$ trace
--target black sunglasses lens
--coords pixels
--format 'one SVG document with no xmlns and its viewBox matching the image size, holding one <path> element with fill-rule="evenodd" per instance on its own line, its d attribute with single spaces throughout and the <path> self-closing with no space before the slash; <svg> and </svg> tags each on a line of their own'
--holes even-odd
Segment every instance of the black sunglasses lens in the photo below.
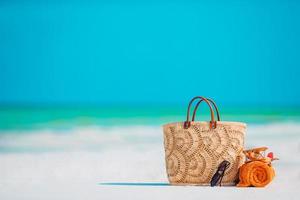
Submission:
<svg viewBox="0 0 300 200">
<path fill-rule="evenodd" d="M 221 185 L 222 179 L 224 175 L 227 168 L 229 167 L 230 163 L 228 161 L 224 160 L 225 161 L 221 162 L 216 172 L 213 176 L 211 180 L 211 186 L 215 186 L 219 183 L 217 182 L 220 182 L 220 187 Z"/>
</svg>

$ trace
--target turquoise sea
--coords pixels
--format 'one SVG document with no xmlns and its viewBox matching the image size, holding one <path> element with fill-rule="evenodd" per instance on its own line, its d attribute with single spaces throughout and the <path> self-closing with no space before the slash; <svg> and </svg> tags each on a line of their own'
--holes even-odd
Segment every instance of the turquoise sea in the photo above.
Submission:
<svg viewBox="0 0 300 200">
<path fill-rule="evenodd" d="M 4 106 L 0 107 L 0 153 L 23 153 L 46 152 L 90 151 L 105 151 L 123 146 L 129 146 L 142 147 L 142 146 L 162 144 L 163 139 L 162 135 L 162 125 L 174 122 L 181 122 L 186 120 L 186 113 L 187 105 L 114 105 L 92 106 L 53 106 L 39 106 L 35 105 L 31 106 Z M 296 107 L 268 107 L 246 106 L 224 106 L 220 105 L 219 110 L 222 121 L 237 121 L 247 123 L 249 130 L 249 137 L 255 139 L 263 138 L 266 139 L 270 137 L 275 140 L 282 139 L 291 141 L 294 139 L 299 140 L 300 134 L 300 108 Z M 210 121 L 209 109 L 202 105 L 198 109 L 196 120 L 205 121 Z"/>
<path fill-rule="evenodd" d="M 186 105 L 171 105 L 173 106 L 163 105 L 158 106 L 150 105 L 127 106 L 121 105 L 114 106 L 109 105 L 107 106 L 0 106 L 0 130 L 20 130 L 43 129 L 66 129 L 78 126 L 124 126 L 147 125 L 160 125 L 171 122 L 180 121 L 184 121 L 186 117 Z M 227 106 L 220 109 L 221 120 L 228 121 L 239 121 L 254 124 L 269 123 L 300 122 L 300 107 L 268 107 L 246 106 Z M 209 121 L 208 109 L 200 107 L 197 116 L 196 120 Z"/>
</svg>

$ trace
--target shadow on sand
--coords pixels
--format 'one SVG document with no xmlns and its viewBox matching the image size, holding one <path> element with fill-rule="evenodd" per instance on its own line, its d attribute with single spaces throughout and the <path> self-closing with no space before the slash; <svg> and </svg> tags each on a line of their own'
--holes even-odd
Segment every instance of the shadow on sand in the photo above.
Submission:
<svg viewBox="0 0 300 200">
<path fill-rule="evenodd" d="M 172 186 L 168 183 L 137 183 L 121 182 L 109 182 L 105 183 L 99 183 L 99 185 L 117 186 Z"/>
</svg>

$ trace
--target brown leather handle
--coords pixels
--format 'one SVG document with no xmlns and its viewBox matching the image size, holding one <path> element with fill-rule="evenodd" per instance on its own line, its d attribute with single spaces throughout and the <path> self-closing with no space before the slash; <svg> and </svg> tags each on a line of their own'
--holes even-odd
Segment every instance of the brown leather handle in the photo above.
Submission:
<svg viewBox="0 0 300 200">
<path fill-rule="evenodd" d="M 209 101 L 204 97 L 198 96 L 194 97 L 189 103 L 187 113 L 187 118 L 185 122 L 184 123 L 184 128 L 186 129 L 190 127 L 190 123 L 191 121 L 189 120 L 190 114 L 190 109 L 192 104 L 196 99 L 200 99 L 206 102 L 210 109 L 211 116 L 210 127 L 211 128 L 216 128 L 216 122 L 214 118 L 214 113 Z"/>
<path fill-rule="evenodd" d="M 212 99 L 208 98 L 206 98 L 214 107 L 215 111 L 217 115 L 217 121 L 220 121 L 220 116 L 218 108 L 216 105 L 216 104 Z M 198 108 L 200 104 L 203 100 L 201 99 L 196 105 L 193 112 L 192 121 L 195 121 L 196 113 Z"/>
</svg>

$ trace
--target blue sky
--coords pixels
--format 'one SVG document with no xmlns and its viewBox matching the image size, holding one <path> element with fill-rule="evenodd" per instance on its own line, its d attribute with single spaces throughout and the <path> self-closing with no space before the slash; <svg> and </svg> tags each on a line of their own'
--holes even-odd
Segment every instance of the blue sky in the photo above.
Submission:
<svg viewBox="0 0 300 200">
<path fill-rule="evenodd" d="M 163 1 L 146 1 L 142 2 L 127 1 L 97 2 L 69 1 L 48 3 L 36 1 L 21 2 L 17 1 L 0 3 L 0 103 L 63 104 L 91 104 L 114 103 L 118 104 L 149 103 L 153 104 L 174 103 L 181 103 L 196 95 L 210 96 L 222 103 L 248 105 L 300 105 L 299 79 L 300 69 L 300 1 L 228 1 L 224 2 L 220 1 Z"/>
</svg>

